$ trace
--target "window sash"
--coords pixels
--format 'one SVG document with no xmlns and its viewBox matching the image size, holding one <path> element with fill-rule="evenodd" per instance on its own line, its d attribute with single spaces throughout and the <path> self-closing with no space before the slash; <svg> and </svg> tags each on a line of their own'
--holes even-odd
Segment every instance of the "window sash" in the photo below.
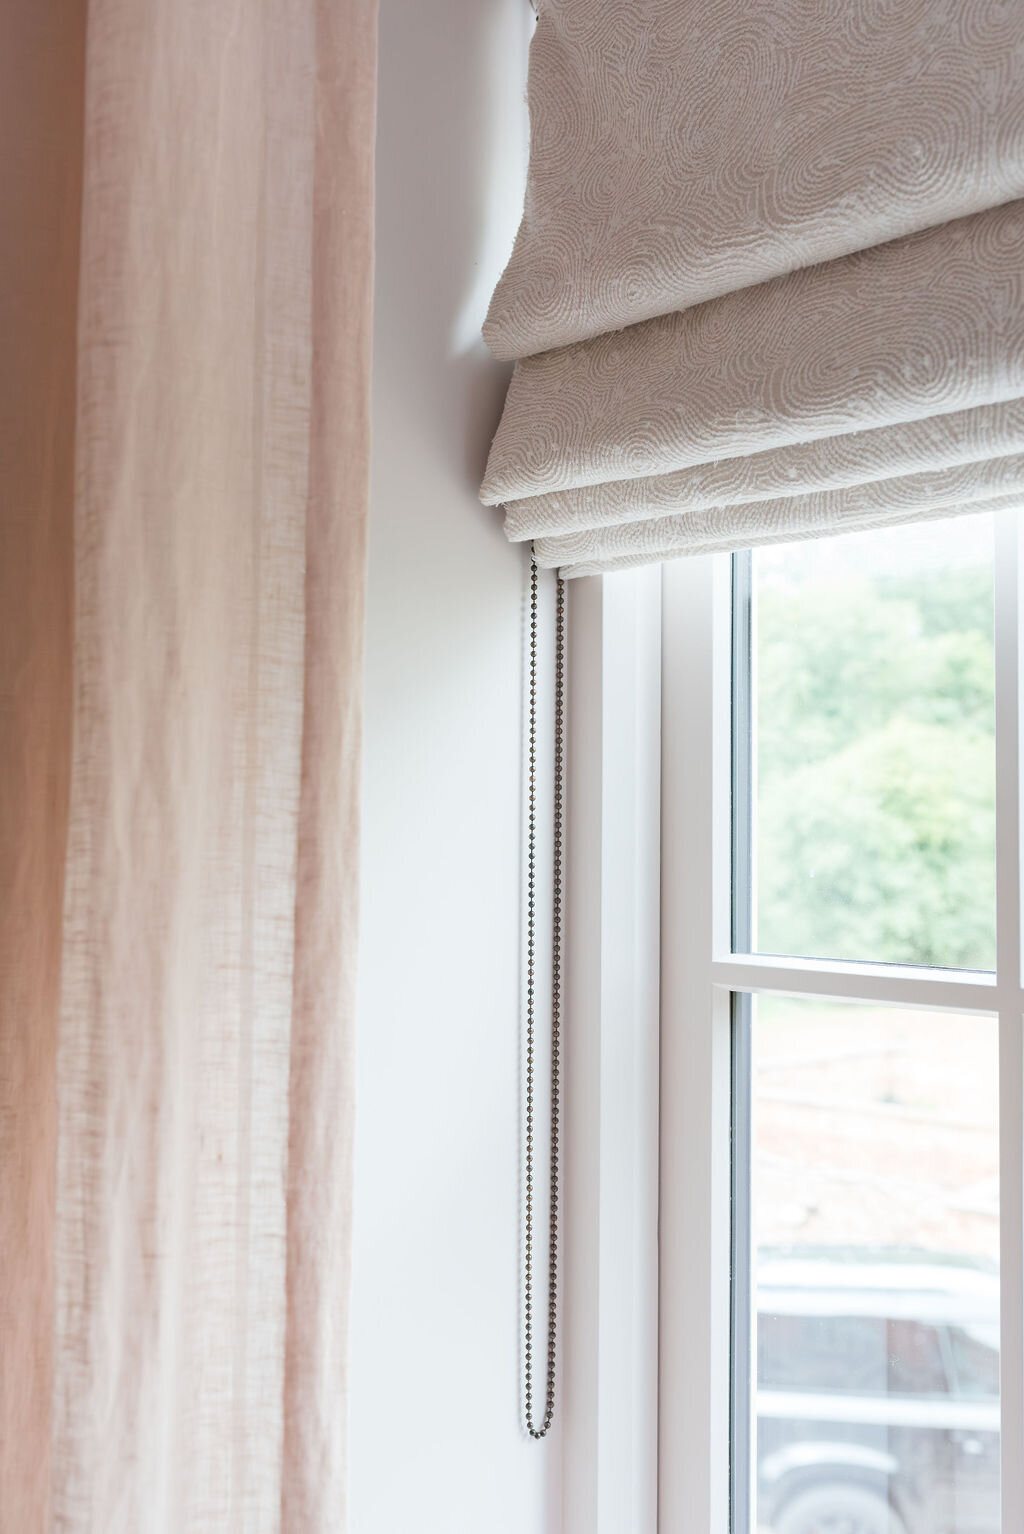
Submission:
<svg viewBox="0 0 1024 1534">
<path fill-rule="evenodd" d="M 1021 966 L 1020 744 L 1021 634 L 1019 621 L 1022 541 L 1015 511 L 995 517 L 996 819 L 997 966 L 995 975 L 904 966 L 750 955 L 741 916 L 735 928 L 731 881 L 744 877 L 745 838 L 733 842 L 731 799 L 738 792 L 731 741 L 732 655 L 749 652 L 749 625 L 730 599 L 731 575 L 729 556 L 706 556 L 665 565 L 663 578 L 661 1198 L 660 1237 L 659 1534 L 689 1534 L 695 1527 L 722 1534 L 730 1530 L 730 1445 L 738 1414 L 749 1411 L 750 1380 L 733 1382 L 730 1339 L 744 1344 L 742 1321 L 730 1304 L 730 1270 L 749 1272 L 749 1250 L 733 1247 L 731 1125 L 747 1062 L 731 1060 L 735 1036 L 730 1017 L 732 998 L 764 993 L 998 1014 L 1000 1047 L 1001 1425 L 1003 1532 L 1024 1527 L 1024 991 Z M 736 1519 L 731 1534 L 755 1534 L 748 1487 L 732 1486 Z"/>
</svg>

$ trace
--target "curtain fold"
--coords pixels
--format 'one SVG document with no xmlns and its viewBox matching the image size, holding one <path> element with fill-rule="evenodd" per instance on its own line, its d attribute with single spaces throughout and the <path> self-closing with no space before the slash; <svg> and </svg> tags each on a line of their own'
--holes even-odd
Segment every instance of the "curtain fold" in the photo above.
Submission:
<svg viewBox="0 0 1024 1534">
<path fill-rule="evenodd" d="M 16 1102 L 2 1101 L 4 1218 L 30 1238 L 22 1252 L 5 1245 L 0 1359 L 5 1376 L 0 1525 L 21 1531 L 343 1530 L 361 665 L 368 442 L 375 0 L 260 0 L 246 7 L 180 5 L 177 0 L 91 0 L 84 6 L 14 6 L 12 75 L 57 49 L 67 73 L 15 110 L 66 123 L 67 185 L 35 222 L 44 249 L 80 185 L 81 243 L 71 237 L 49 287 L 67 303 L 54 442 L 22 436 L 4 474 L 3 536 L 42 572 L 5 617 L 3 782 L 17 789 L 1 846 L 3 1056 L 33 1062 L 32 1098 L 43 1105 L 35 1138 Z M 39 1284 L 35 1372 L 25 1364 L 26 1275 Z M 33 1412 L 18 1420 L 18 1392 L 33 1392 Z"/>
<path fill-rule="evenodd" d="M 35 1534 L 48 1526 L 51 1478 L 51 1422 L 54 1370 L 54 1237 L 57 1143 L 56 1076 L 63 890 L 70 773 L 74 450 L 78 254 L 81 199 L 85 6 L 71 0 L 65 6 L 23 4 L 7 7 L 0 56 L 0 192 L 6 229 L 0 244 L 0 989 L 0 1528 Z"/>
<path fill-rule="evenodd" d="M 988 504 L 1017 488 L 1009 459 L 1022 448 L 1019 405 L 1024 389 L 1024 8 L 990 0 L 966 8 L 959 0 L 861 0 L 821 6 L 781 0 L 760 8 L 642 1 L 627 17 L 609 0 L 546 0 L 530 60 L 531 160 L 524 217 L 509 266 L 496 290 L 485 334 L 498 355 L 517 358 L 506 406 L 491 451 L 480 499 L 505 506 L 508 537 L 538 539 L 538 557 L 570 576 L 707 549 L 815 535 Z"/>
</svg>

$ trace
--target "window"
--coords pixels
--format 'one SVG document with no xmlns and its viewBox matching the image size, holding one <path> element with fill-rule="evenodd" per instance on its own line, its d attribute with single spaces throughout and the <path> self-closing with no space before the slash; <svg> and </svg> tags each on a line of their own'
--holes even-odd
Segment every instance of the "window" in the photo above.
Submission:
<svg viewBox="0 0 1024 1534">
<path fill-rule="evenodd" d="M 659 1534 L 821 1534 L 1005 1534 L 1024 1526 L 1022 1287 L 1022 992 L 1020 927 L 1019 556 L 1016 512 L 946 520 L 667 566 L 664 573 L 659 1488 Z"/>
<path fill-rule="evenodd" d="M 737 692 L 734 705 L 740 865 L 734 892 L 743 947 L 766 953 L 987 970 L 995 969 L 995 806 L 992 516 L 981 515 L 749 552 L 734 558 Z"/>
</svg>

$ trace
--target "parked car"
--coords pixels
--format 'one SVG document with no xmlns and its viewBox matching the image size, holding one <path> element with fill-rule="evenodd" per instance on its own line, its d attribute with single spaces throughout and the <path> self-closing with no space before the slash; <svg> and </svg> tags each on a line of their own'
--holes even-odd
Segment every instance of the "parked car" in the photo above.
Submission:
<svg viewBox="0 0 1024 1534">
<path fill-rule="evenodd" d="M 757 1524 L 772 1534 L 1000 1534 L 999 1415 L 999 1288 L 997 1275 L 976 1268 L 925 1261 L 763 1257 L 757 1297 L 756 1480 Z"/>
</svg>

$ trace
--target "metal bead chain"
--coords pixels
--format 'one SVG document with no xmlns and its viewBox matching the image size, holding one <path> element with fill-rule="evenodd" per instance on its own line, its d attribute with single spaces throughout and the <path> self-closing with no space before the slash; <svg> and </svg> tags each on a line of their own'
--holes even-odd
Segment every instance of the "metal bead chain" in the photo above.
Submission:
<svg viewBox="0 0 1024 1534">
<path fill-rule="evenodd" d="M 533 1127 L 535 1015 L 535 953 L 537 660 L 538 571 L 531 553 L 529 731 L 528 919 L 527 928 L 525 1227 L 524 1311 L 525 1315 L 525 1417 L 527 1429 L 534 1440 L 545 1437 L 553 1421 L 555 1392 L 559 1160 L 558 1154 L 561 993 L 562 858 L 564 722 L 564 581 L 557 577 L 555 641 L 553 885 L 551 1012 L 552 1016 L 549 1262 L 547 1351 L 547 1379 L 544 1412 L 540 1426 L 533 1425 Z"/>
</svg>

